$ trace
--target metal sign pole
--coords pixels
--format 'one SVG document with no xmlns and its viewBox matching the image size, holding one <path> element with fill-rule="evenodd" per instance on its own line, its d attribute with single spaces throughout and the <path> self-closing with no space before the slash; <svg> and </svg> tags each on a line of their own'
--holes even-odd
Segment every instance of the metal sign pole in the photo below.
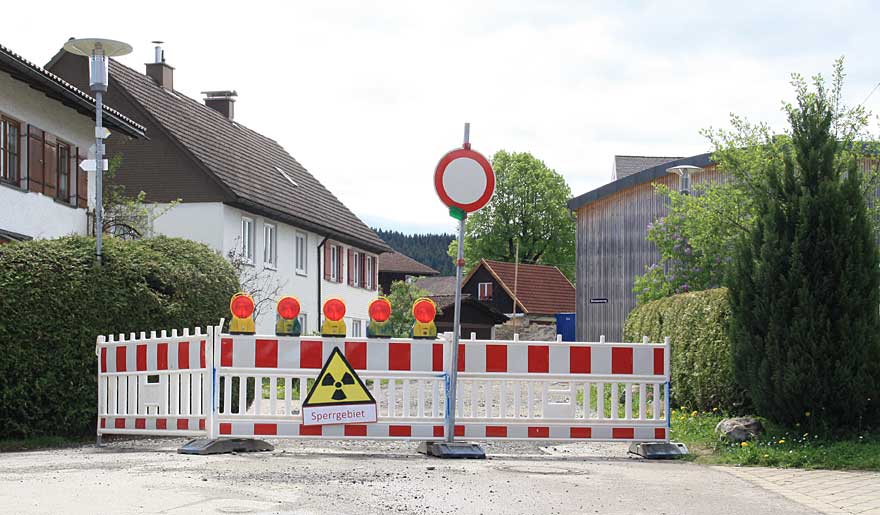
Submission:
<svg viewBox="0 0 880 515">
<path fill-rule="evenodd" d="M 96 150 L 95 154 L 96 170 L 96 181 L 95 185 L 96 191 L 95 220 L 96 252 L 97 262 L 99 266 L 102 264 L 102 251 L 103 215 L 102 217 L 103 205 L 103 140 L 100 136 L 103 130 L 102 119 L 102 91 L 95 91 L 96 107 Z"/>
<path fill-rule="evenodd" d="M 453 333 L 451 360 L 449 367 L 449 391 L 447 395 L 446 441 L 450 443 L 454 443 L 455 412 L 457 393 L 457 380 L 460 331 L 461 287 L 463 271 L 463 242 L 465 230 L 465 216 L 459 222 L 456 270 L 456 280 Z"/>
</svg>

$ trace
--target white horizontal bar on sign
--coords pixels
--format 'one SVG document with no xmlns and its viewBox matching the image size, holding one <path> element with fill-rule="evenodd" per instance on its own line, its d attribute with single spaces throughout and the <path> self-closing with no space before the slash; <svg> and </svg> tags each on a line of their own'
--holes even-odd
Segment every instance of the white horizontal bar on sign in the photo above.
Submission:
<svg viewBox="0 0 880 515">
<path fill-rule="evenodd" d="M 666 378 L 662 375 L 632 375 L 628 374 L 608 375 L 594 375 L 578 373 L 577 374 L 521 373 L 491 372 L 466 372 L 458 371 L 458 379 L 489 380 L 525 381 L 582 382 L 589 382 L 646 383 L 666 383 Z"/>
</svg>

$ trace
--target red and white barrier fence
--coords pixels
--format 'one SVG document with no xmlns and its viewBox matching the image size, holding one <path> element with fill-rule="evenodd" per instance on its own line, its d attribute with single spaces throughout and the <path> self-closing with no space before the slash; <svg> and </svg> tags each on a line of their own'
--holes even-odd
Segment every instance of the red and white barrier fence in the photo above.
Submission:
<svg viewBox="0 0 880 515">
<path fill-rule="evenodd" d="M 99 338 L 99 433 L 203 435 L 209 437 L 246 437 L 443 440 L 445 436 L 446 392 L 451 343 L 442 338 L 435 340 L 402 339 L 256 336 L 219 334 L 218 328 L 210 327 L 205 335 L 200 332 L 134 338 Z M 668 424 L 670 363 L 668 338 L 663 344 L 486 341 L 472 339 L 460 341 L 455 436 L 470 439 L 513 439 L 669 441 Z M 378 422 L 370 424 L 302 425 L 302 404 L 311 385 L 334 348 L 339 348 L 376 399 Z"/>
</svg>

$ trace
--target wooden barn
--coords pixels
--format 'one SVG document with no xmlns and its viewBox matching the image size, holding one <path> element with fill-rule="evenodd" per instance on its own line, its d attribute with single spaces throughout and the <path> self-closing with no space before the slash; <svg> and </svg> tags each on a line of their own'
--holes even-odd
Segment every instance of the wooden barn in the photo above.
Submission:
<svg viewBox="0 0 880 515">
<path fill-rule="evenodd" d="M 687 165 L 699 167 L 702 171 L 691 175 L 691 185 L 719 179 L 719 175 L 710 159 L 710 153 L 660 163 L 624 176 L 615 172 L 615 181 L 570 200 L 567 206 L 577 214 L 576 281 L 577 341 L 597 341 L 602 334 L 609 341 L 622 341 L 625 318 L 636 305 L 636 297 L 632 290 L 635 277 L 644 273 L 645 268 L 659 259 L 659 253 L 653 243 L 646 240 L 647 226 L 667 213 L 668 199 L 655 192 L 655 185 L 663 184 L 676 191 L 680 190 L 680 175 L 667 170 L 673 167 Z M 615 171 L 622 166 L 615 160 Z M 644 162 L 653 158 L 640 158 Z"/>
</svg>

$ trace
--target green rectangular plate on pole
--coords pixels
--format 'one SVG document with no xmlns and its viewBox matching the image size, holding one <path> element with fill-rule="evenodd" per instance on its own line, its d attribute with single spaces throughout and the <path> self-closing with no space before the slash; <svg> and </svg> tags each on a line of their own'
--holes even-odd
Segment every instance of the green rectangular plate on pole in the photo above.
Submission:
<svg viewBox="0 0 880 515">
<path fill-rule="evenodd" d="M 461 209 L 450 205 L 449 209 L 449 213 L 451 217 L 457 220 L 464 220 L 467 214 Z"/>
</svg>

